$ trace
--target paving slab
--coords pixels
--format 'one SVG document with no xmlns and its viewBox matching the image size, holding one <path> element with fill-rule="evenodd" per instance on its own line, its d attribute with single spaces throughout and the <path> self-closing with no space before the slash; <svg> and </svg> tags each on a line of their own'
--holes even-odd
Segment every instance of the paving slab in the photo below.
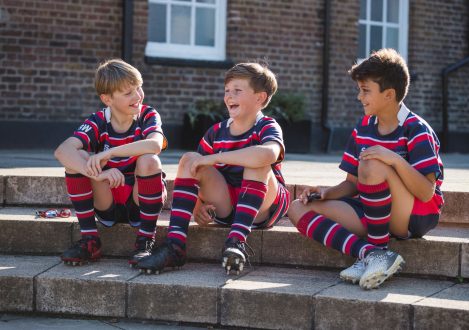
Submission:
<svg viewBox="0 0 469 330">
<path fill-rule="evenodd" d="M 11 207 L 0 209 L 0 225 L 2 229 L 0 232 L 0 249 L 3 253 L 42 254 L 60 253 L 70 246 L 71 242 L 71 232 L 73 223 L 76 218 L 61 218 L 47 219 L 36 217 L 34 214 L 35 210 L 31 208 Z"/>
<path fill-rule="evenodd" d="M 461 251 L 461 276 L 465 278 L 469 278 L 469 244 L 462 244 Z"/>
<path fill-rule="evenodd" d="M 34 311 L 34 277 L 59 263 L 56 257 L 9 256 L 1 255 L 0 258 L 0 311 L 19 312 Z"/>
<path fill-rule="evenodd" d="M 454 285 L 450 281 L 436 281 L 397 277 L 388 280 L 378 290 L 363 290 L 357 285 L 344 283 L 326 289 L 315 296 L 315 313 L 314 328 L 319 329 L 365 329 L 370 330 L 375 329 L 379 330 L 386 329 L 412 329 L 412 304 Z"/>
<path fill-rule="evenodd" d="M 233 275 L 227 276 L 220 265 L 212 265 L 191 263 L 185 265 L 178 271 L 167 270 L 159 275 L 141 275 L 128 283 L 128 307 L 127 314 L 129 318 L 178 321 L 216 324 L 218 320 L 219 307 L 218 294 L 221 286 L 237 277 Z"/>
<path fill-rule="evenodd" d="M 99 261 L 78 267 L 67 266 L 62 263 L 42 274 L 36 278 L 36 310 L 41 312 L 71 314 L 78 314 L 92 316 L 126 317 L 126 282 L 139 274 L 136 270 L 129 268 L 126 260 L 117 260 L 103 259 Z"/>
<path fill-rule="evenodd" d="M 339 282 L 338 275 L 330 272 L 324 272 L 265 267 L 254 267 L 250 273 L 225 285 L 221 291 L 221 324 L 231 326 L 276 329 L 311 329 L 313 324 L 314 309 L 313 302 L 313 295 Z"/>
<path fill-rule="evenodd" d="M 5 202 L 5 178 L 4 176 L 0 176 L 0 206 L 3 206 Z"/>
<path fill-rule="evenodd" d="M 6 182 L 5 197 L 7 205 L 39 205 L 37 204 L 54 206 L 59 205 L 71 205 L 66 190 L 65 182 L 63 177 L 48 176 L 44 174 L 40 176 L 10 176 L 6 177 Z"/>
<path fill-rule="evenodd" d="M 296 265 L 307 266 L 330 267 L 345 267 L 354 262 L 354 259 L 335 250 L 327 248 L 317 242 L 300 235 L 295 227 L 282 227 L 278 226 L 263 232 L 262 263 L 273 264 Z"/>
<path fill-rule="evenodd" d="M 414 329 L 439 329 L 443 328 L 460 329 L 469 329 L 469 284 L 457 284 L 439 292 L 432 296 L 425 298 L 414 304 Z"/>
</svg>

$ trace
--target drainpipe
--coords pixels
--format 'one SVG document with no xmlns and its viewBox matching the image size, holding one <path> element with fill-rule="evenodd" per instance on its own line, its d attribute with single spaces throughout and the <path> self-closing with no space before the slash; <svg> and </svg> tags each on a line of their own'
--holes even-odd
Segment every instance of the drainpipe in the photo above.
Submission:
<svg viewBox="0 0 469 330">
<path fill-rule="evenodd" d="M 128 63 L 132 63 L 132 59 L 133 39 L 132 41 L 133 33 L 133 0 L 123 0 L 122 5 L 123 10 L 122 33 L 122 44 L 121 55 L 122 59 Z"/>
<path fill-rule="evenodd" d="M 327 153 L 330 149 L 332 141 L 332 130 L 328 123 L 328 110 L 329 78 L 329 72 L 330 40 L 330 10 L 331 12 L 330 6 L 331 0 L 324 0 L 324 8 L 325 16 L 324 20 L 323 51 L 323 67 L 322 78 L 323 82 L 322 91 L 322 104 L 320 121 L 322 129 L 327 135 L 327 143 L 325 146 L 324 151 Z"/>
</svg>

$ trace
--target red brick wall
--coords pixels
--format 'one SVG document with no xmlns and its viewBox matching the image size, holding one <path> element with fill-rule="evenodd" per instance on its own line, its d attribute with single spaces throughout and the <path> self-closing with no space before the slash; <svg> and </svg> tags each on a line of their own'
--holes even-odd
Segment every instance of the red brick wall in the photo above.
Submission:
<svg viewBox="0 0 469 330">
<path fill-rule="evenodd" d="M 0 24 L 0 77 L 0 105 L 1 109 L 0 120 L 76 120 L 89 113 L 99 105 L 92 86 L 93 74 L 98 58 L 120 56 L 121 5 L 116 0 L 88 1 L 61 0 L 37 1 L 15 0 L 2 0 L 0 7 L 2 12 Z"/>
<path fill-rule="evenodd" d="M 101 105 L 93 90 L 93 75 L 96 65 L 104 59 L 121 56 L 122 2 L 115 0 L 35 0 L 2 0 L 0 7 L 0 120 L 42 120 L 78 122 Z M 280 0 L 229 0 L 227 18 L 227 58 L 235 62 L 266 58 L 278 78 L 280 90 L 302 93 L 307 97 L 307 116 L 318 124 L 320 115 L 322 82 L 323 0 L 299 0 L 292 2 Z M 469 14 L 464 0 L 455 0 L 450 2 L 414 0 L 410 1 L 409 64 L 412 73 L 417 79 L 413 82 L 406 103 L 438 129 L 441 122 L 441 85 L 440 72 L 446 66 L 468 55 L 467 30 Z M 221 99 L 223 94 L 223 79 L 224 69 L 181 67 L 163 65 L 151 65 L 144 62 L 144 50 L 147 32 L 147 0 L 134 0 L 134 40 L 133 64 L 142 71 L 147 103 L 158 106 L 165 122 L 177 124 L 197 98 Z M 331 0 L 331 35 L 329 117 L 332 127 L 352 127 L 362 110 L 356 99 L 355 85 L 346 73 L 357 56 L 357 41 L 359 2 L 354 0 Z M 469 131 L 467 69 L 451 77 L 450 107 L 452 112 L 450 123 L 452 128 Z"/>
</svg>

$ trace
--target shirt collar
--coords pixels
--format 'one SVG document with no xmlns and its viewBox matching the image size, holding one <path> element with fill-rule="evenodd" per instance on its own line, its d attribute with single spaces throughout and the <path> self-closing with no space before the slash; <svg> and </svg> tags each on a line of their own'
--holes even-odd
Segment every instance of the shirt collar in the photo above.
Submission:
<svg viewBox="0 0 469 330">
<path fill-rule="evenodd" d="M 397 118 L 399 122 L 399 126 L 403 126 L 405 121 L 408 116 L 410 112 L 410 111 L 406 106 L 404 103 L 402 103 L 399 111 L 397 114 Z M 378 122 L 378 117 L 376 117 L 375 120 L 375 124 L 379 123 Z"/>
</svg>

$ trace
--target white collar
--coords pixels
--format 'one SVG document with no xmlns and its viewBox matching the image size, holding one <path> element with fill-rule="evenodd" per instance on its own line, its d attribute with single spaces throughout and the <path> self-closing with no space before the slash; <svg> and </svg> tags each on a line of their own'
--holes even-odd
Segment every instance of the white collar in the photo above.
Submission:
<svg viewBox="0 0 469 330">
<path fill-rule="evenodd" d="M 410 112 L 410 111 L 406 106 L 404 103 L 402 103 L 399 111 L 397 114 L 397 118 L 399 122 L 399 126 L 403 126 L 404 123 Z M 375 124 L 379 123 L 378 122 L 378 117 L 376 117 L 375 120 Z"/>
<path fill-rule="evenodd" d="M 105 118 L 107 123 L 110 123 L 111 119 L 111 111 L 109 107 L 107 107 L 104 111 Z"/>
</svg>

